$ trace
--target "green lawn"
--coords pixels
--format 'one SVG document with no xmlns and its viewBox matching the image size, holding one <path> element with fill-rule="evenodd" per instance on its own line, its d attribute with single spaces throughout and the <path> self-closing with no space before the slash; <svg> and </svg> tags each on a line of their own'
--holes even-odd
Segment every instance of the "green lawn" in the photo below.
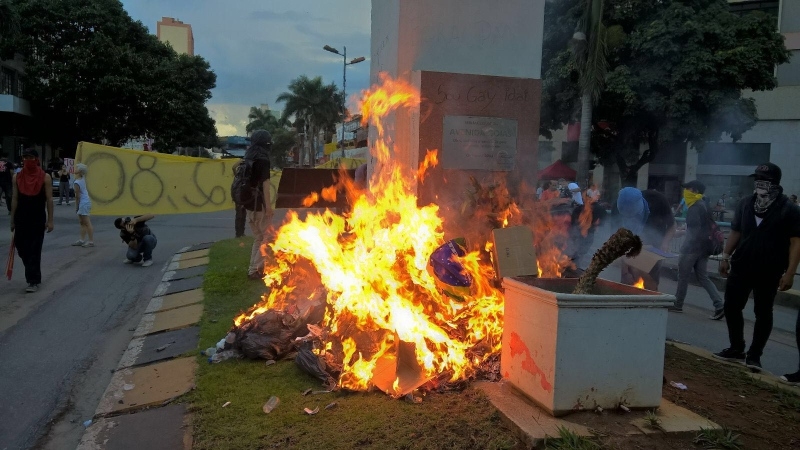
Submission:
<svg viewBox="0 0 800 450">
<path fill-rule="evenodd" d="M 481 391 L 471 388 L 459 393 L 429 394 L 418 404 L 393 399 L 380 392 L 341 392 L 302 396 L 306 389 L 322 390 L 319 382 L 299 370 L 291 358 L 270 366 L 259 360 L 230 360 L 210 365 L 203 356 L 198 356 L 200 363 L 196 389 L 186 397 L 193 413 L 194 449 L 259 449 L 263 448 L 332 449 L 503 449 L 523 448 L 515 435 L 502 424 L 498 413 Z M 209 265 L 204 282 L 204 314 L 200 324 L 200 349 L 212 346 L 228 333 L 234 317 L 258 301 L 265 288 L 263 283 L 247 280 L 246 271 L 252 239 L 223 240 L 211 248 Z M 262 411 L 262 406 L 273 395 L 280 399 L 280 405 L 268 415 Z M 302 410 L 320 408 L 317 415 L 307 415 Z M 336 402 L 335 408 L 325 409 L 326 405 Z"/>
</svg>

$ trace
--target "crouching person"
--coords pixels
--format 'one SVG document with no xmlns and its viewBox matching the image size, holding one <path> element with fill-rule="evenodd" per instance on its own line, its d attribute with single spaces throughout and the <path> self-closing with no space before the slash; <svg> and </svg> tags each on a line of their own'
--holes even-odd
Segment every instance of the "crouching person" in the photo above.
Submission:
<svg viewBox="0 0 800 450">
<path fill-rule="evenodd" d="M 126 258 L 123 262 L 126 264 L 141 263 L 142 267 L 147 267 L 153 264 L 152 257 L 152 253 L 157 244 L 157 239 L 150 229 L 146 222 L 154 218 L 154 215 L 142 215 L 132 218 L 117 218 L 114 223 L 116 228 L 120 230 L 120 238 L 127 244 L 128 248 Z"/>
</svg>

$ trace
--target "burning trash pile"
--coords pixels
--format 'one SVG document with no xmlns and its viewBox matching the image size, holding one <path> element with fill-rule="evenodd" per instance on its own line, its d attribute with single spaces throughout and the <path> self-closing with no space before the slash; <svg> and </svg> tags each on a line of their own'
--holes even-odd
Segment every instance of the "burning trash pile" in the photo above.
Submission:
<svg viewBox="0 0 800 450">
<path fill-rule="evenodd" d="M 424 183 L 425 169 L 437 164 L 436 151 L 430 151 L 416 172 L 391 162 L 389 139 L 381 119 L 399 109 L 419 103 L 419 93 L 407 83 L 383 77 L 382 83 L 365 92 L 361 107 L 364 122 L 370 121 L 378 135 L 371 152 L 377 163 L 366 192 L 343 175 L 335 187 L 321 191 L 321 197 L 332 201 L 343 192 L 352 208 L 345 213 L 310 213 L 302 220 L 291 210 L 272 243 L 261 250 L 268 256 L 263 278 L 268 290 L 259 303 L 236 319 L 223 347 L 251 358 L 278 360 L 296 351 L 296 363 L 333 389 L 366 390 L 375 387 L 397 398 L 419 387 L 442 390 L 459 388 L 472 379 L 499 379 L 499 360 L 503 322 L 503 296 L 497 286 L 495 273 L 484 242 L 470 242 L 475 248 L 471 250 L 464 239 L 446 239 L 438 205 L 419 206 L 412 182 Z M 545 276 L 559 276 L 567 263 L 551 242 L 554 253 L 540 255 Z M 510 215 L 493 216 L 506 226 Z M 537 245 L 542 244 L 547 235 L 539 232 Z M 532 227 L 548 225 L 533 221 Z M 514 218 L 519 224 L 522 219 L 518 213 Z"/>
</svg>

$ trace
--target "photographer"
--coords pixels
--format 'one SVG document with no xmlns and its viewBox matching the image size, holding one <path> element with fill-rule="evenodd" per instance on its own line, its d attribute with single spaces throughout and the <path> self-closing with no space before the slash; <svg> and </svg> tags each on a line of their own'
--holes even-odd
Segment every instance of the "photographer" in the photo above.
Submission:
<svg viewBox="0 0 800 450">
<path fill-rule="evenodd" d="M 137 263 L 141 262 L 142 267 L 147 267 L 152 265 L 152 252 L 157 244 L 156 236 L 152 233 L 146 222 L 154 218 L 154 215 L 143 215 L 132 218 L 117 218 L 114 223 L 115 227 L 120 230 L 120 237 L 128 246 L 126 258 L 123 262 L 127 264 Z"/>
</svg>

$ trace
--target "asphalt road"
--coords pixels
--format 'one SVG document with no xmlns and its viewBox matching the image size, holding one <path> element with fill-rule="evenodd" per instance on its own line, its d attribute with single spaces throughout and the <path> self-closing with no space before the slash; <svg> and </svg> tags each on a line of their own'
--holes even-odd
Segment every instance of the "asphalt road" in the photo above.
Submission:
<svg viewBox="0 0 800 450">
<path fill-rule="evenodd" d="M 83 422 L 91 418 L 121 356 L 128 344 L 153 292 L 161 280 L 164 268 L 176 251 L 186 246 L 233 237 L 234 218 L 233 211 L 203 214 L 158 216 L 149 223 L 158 240 L 153 266 L 147 268 L 122 264 L 126 249 L 113 225 L 113 217 L 93 217 L 96 247 L 91 248 L 71 247 L 71 243 L 78 239 L 79 227 L 73 204 L 55 206 L 55 230 L 45 237 L 43 253 L 43 278 L 39 293 L 25 294 L 24 266 L 18 256 L 12 281 L 0 280 L 0 362 L 0 449 L 75 449 L 83 432 Z M 0 210 L 0 253 L 4 269 L 10 243 L 9 222 L 4 204 Z"/>
</svg>

